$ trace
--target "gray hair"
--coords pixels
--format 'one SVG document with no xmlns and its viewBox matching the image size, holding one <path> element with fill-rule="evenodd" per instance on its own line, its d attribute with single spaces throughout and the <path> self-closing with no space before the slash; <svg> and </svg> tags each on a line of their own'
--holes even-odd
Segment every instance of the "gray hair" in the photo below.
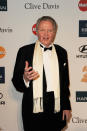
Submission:
<svg viewBox="0 0 87 131">
<path fill-rule="evenodd" d="M 41 21 L 50 21 L 52 24 L 56 33 L 58 26 L 56 22 L 52 17 L 48 16 L 43 16 L 37 20 L 36 25 L 36 31 L 38 31 L 38 27 Z"/>
</svg>

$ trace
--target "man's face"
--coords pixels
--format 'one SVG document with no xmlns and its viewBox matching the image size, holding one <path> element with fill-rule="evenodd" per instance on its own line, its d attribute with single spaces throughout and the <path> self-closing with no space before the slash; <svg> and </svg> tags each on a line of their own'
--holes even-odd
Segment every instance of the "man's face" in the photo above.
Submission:
<svg viewBox="0 0 87 131">
<path fill-rule="evenodd" d="M 52 43 L 54 40 L 56 33 L 54 29 L 53 24 L 49 21 L 41 21 L 39 25 L 38 24 L 38 29 L 37 33 L 38 39 L 41 43 L 47 47 L 51 44 L 52 44 Z"/>
</svg>

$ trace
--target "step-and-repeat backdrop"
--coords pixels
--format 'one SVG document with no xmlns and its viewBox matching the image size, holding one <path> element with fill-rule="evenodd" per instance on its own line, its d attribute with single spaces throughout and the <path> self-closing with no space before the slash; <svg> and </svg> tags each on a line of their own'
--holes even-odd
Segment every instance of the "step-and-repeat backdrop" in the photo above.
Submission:
<svg viewBox="0 0 87 131">
<path fill-rule="evenodd" d="M 13 0 L 15 1 L 9 0 L 0 0 L 0 131 L 23 131 L 23 128 L 21 114 L 21 106 L 22 98 L 23 94 L 19 92 L 16 91 L 11 81 L 12 76 L 16 57 L 18 49 L 22 46 L 28 44 L 35 42 L 37 38 L 35 34 L 35 26 L 36 20 L 40 17 L 44 15 L 52 16 L 57 22 L 58 24 L 58 30 L 57 35 L 55 41 L 56 44 L 58 44 L 66 49 L 68 53 L 69 64 L 70 84 L 71 97 L 70 97 L 72 108 L 72 116 L 67 128 L 66 131 L 87 131 L 87 0 Z"/>
</svg>

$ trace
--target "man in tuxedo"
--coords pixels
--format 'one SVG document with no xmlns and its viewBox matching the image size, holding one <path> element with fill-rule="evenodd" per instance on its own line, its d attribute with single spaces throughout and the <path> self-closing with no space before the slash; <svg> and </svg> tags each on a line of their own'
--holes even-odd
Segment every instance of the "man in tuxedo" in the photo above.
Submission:
<svg viewBox="0 0 87 131">
<path fill-rule="evenodd" d="M 37 36 L 38 40 L 35 43 L 21 47 L 18 52 L 14 69 L 13 77 L 12 80 L 13 84 L 18 91 L 23 92 L 22 110 L 22 114 L 24 129 L 24 131 L 36 131 L 34 130 L 41 131 L 45 131 L 49 130 L 60 131 L 66 126 L 66 122 L 70 119 L 71 113 L 71 107 L 69 98 L 70 94 L 69 87 L 69 80 L 68 61 L 67 54 L 66 50 L 62 47 L 53 43 L 57 32 L 57 24 L 55 20 L 51 17 L 47 16 L 43 16 L 37 20 L 36 27 Z"/>
</svg>

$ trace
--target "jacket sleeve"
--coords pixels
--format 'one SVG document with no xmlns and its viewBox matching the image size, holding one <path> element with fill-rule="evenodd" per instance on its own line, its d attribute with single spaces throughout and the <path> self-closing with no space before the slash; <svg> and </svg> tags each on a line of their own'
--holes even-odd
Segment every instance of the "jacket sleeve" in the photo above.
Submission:
<svg viewBox="0 0 87 131">
<path fill-rule="evenodd" d="M 70 91 L 69 87 L 70 83 L 69 77 L 69 73 L 68 60 L 67 52 L 65 51 L 63 64 L 62 71 L 63 69 L 62 78 L 63 78 L 62 83 L 62 88 L 61 95 L 62 93 L 61 97 L 62 95 L 61 102 L 61 106 L 62 110 L 71 110 L 70 97 Z"/>
<path fill-rule="evenodd" d="M 25 64 L 25 57 L 24 52 L 22 48 L 20 48 L 17 54 L 16 60 L 13 73 L 12 82 L 16 89 L 17 90 L 21 92 L 23 92 L 27 90 L 27 89 L 24 83 L 23 77 Z"/>
</svg>

